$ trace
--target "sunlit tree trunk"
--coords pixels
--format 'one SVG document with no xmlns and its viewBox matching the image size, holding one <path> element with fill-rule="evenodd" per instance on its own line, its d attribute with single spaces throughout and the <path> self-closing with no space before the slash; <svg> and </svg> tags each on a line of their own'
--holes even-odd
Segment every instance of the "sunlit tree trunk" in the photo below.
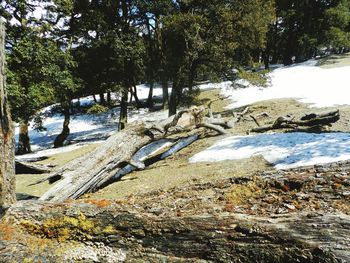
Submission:
<svg viewBox="0 0 350 263">
<path fill-rule="evenodd" d="M 6 207 L 10 205 L 16 201 L 15 192 L 15 173 L 14 169 L 15 165 L 14 158 L 14 150 L 15 146 L 14 139 L 14 131 L 8 107 L 6 98 L 5 85 L 5 78 L 4 74 L 5 70 L 5 57 L 4 46 L 5 32 L 4 25 L 2 21 L 0 21 L 0 209 Z"/>
<path fill-rule="evenodd" d="M 18 144 L 16 152 L 18 155 L 27 154 L 25 153 L 30 153 L 31 151 L 30 139 L 28 129 L 29 124 L 28 120 L 25 120 L 20 122 Z"/>
<path fill-rule="evenodd" d="M 54 148 L 62 147 L 64 144 L 70 133 L 69 125 L 70 123 L 70 115 L 69 106 L 65 106 L 67 107 L 64 107 L 64 119 L 62 132 L 57 136 L 54 142 Z"/>
</svg>

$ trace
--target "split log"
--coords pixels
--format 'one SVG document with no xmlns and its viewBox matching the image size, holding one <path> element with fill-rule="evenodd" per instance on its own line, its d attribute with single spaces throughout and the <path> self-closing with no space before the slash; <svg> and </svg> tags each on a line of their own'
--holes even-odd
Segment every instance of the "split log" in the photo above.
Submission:
<svg viewBox="0 0 350 263">
<path fill-rule="evenodd" d="M 110 179 L 123 168 L 128 164 L 130 164 L 132 156 L 141 148 L 145 145 L 149 144 L 156 136 L 152 131 L 146 128 L 145 124 L 136 124 L 138 125 L 133 125 L 111 136 L 106 142 L 91 153 L 81 157 L 62 168 L 59 172 L 52 175 L 52 177 L 63 176 L 63 180 L 52 188 L 41 197 L 40 200 L 48 200 L 57 202 L 61 202 L 67 199 L 75 199 L 90 191 L 96 190 L 98 185 L 102 184 Z"/>
<path fill-rule="evenodd" d="M 200 137 L 196 134 L 191 136 L 184 138 L 179 139 L 176 143 L 170 143 L 170 145 L 164 149 L 167 149 L 159 154 L 158 151 L 169 143 L 169 140 L 164 140 L 162 145 L 158 147 L 147 155 L 144 155 L 157 144 L 162 140 L 158 141 L 153 144 L 152 143 L 146 146 L 134 155 L 132 159 L 137 159 L 143 163 L 145 167 L 146 167 L 158 161 L 162 160 L 186 147 L 198 139 Z M 123 176 L 137 169 L 136 167 L 130 164 L 128 164 L 109 180 L 106 184 L 112 183 L 118 180 Z M 103 187 L 102 183 L 99 187 Z"/>
<path fill-rule="evenodd" d="M 277 118 L 272 125 L 258 127 L 250 130 L 249 132 L 254 132 L 258 133 L 265 132 L 272 130 L 281 129 L 287 129 L 298 130 L 307 127 L 313 130 L 316 126 L 320 128 L 325 126 L 329 126 L 333 123 L 337 122 L 340 118 L 339 110 L 335 111 L 329 112 L 321 114 L 317 114 L 313 113 L 306 115 L 299 120 L 294 120 L 294 117 L 290 116 L 282 117 Z"/>
</svg>

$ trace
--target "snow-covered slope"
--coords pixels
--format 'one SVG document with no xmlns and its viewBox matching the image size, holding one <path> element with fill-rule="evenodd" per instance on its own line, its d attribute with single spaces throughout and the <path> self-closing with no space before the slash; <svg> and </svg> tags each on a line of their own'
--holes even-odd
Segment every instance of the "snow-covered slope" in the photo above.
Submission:
<svg viewBox="0 0 350 263">
<path fill-rule="evenodd" d="M 285 67 L 281 67 L 274 70 L 269 74 L 270 80 L 270 84 L 267 88 L 252 86 L 241 89 L 234 89 L 228 85 L 225 86 L 222 92 L 225 96 L 229 96 L 233 102 L 228 108 L 240 107 L 246 105 L 259 101 L 282 98 L 296 98 L 302 102 L 311 104 L 314 107 L 327 107 L 339 105 L 349 105 L 350 101 L 349 97 L 350 93 L 350 66 L 334 68 L 321 68 L 316 66 L 317 61 L 311 60 L 304 63 L 294 65 Z"/>
</svg>

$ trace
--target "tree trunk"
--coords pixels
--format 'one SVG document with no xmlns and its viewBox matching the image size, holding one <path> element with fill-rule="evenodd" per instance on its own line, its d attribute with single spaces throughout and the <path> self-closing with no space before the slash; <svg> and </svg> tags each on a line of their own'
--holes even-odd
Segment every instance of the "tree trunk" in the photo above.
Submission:
<svg viewBox="0 0 350 263">
<path fill-rule="evenodd" d="M 270 61 L 270 54 L 268 52 L 270 51 L 266 50 L 262 52 L 262 56 L 265 68 L 265 69 L 269 69 Z"/>
<path fill-rule="evenodd" d="M 165 109 L 163 110 L 168 109 L 169 105 L 169 98 L 168 85 L 168 81 L 165 79 L 163 79 L 162 84 L 163 97 L 162 101 L 163 99 L 162 108 Z"/>
<path fill-rule="evenodd" d="M 133 93 L 130 94 L 133 94 L 135 101 L 135 102 L 138 108 L 140 104 L 139 99 L 137 93 L 137 89 L 136 85 L 133 85 L 133 87 L 131 87 L 131 90 L 133 90 Z M 132 95 L 131 96 L 132 98 Z"/>
<path fill-rule="evenodd" d="M 131 86 L 129 90 L 130 94 L 129 104 L 132 105 L 133 101 L 133 99 L 134 99 L 137 109 L 140 105 L 140 104 L 137 94 L 137 90 L 136 85 L 132 85 L 134 86 Z"/>
<path fill-rule="evenodd" d="M 99 94 L 100 100 L 100 104 L 102 105 L 106 105 L 106 101 L 103 93 L 101 93 Z"/>
<path fill-rule="evenodd" d="M 150 109 L 154 108 L 153 107 L 153 95 L 154 83 L 152 82 L 150 82 L 149 87 L 149 92 L 147 102 L 147 107 Z"/>
<path fill-rule="evenodd" d="M 7 103 L 5 88 L 5 78 L 4 74 L 5 70 L 5 53 L 4 49 L 5 37 L 5 32 L 4 25 L 2 21 L 0 21 L 0 209 L 8 206 L 12 204 L 16 201 L 15 192 L 15 170 L 14 151 L 15 147 L 14 138 L 14 131 Z"/>
<path fill-rule="evenodd" d="M 94 102 L 97 103 L 97 100 L 96 95 L 92 95 L 93 97 Z"/>
<path fill-rule="evenodd" d="M 64 119 L 62 132 L 57 136 L 54 142 L 54 148 L 58 148 L 63 146 L 63 145 L 70 133 L 69 125 L 70 121 L 70 114 L 69 107 L 65 107 L 64 110 Z"/>
<path fill-rule="evenodd" d="M 43 165 L 30 163 L 26 162 L 15 161 L 15 170 L 16 174 L 39 174 L 48 173 L 52 171 L 52 167 L 47 166 Z"/>
<path fill-rule="evenodd" d="M 107 93 L 107 102 L 108 106 L 111 106 L 112 102 L 111 93 L 109 90 Z"/>
<path fill-rule="evenodd" d="M 127 122 L 127 110 L 128 102 L 127 104 L 128 98 L 128 89 L 124 89 L 122 92 L 120 107 L 120 113 L 119 126 L 119 130 L 121 130 L 125 129 Z"/>
<path fill-rule="evenodd" d="M 28 131 L 29 122 L 26 120 L 22 122 L 20 122 L 19 133 L 19 139 L 16 153 L 19 155 L 25 154 L 31 152 L 30 139 Z"/>
<path fill-rule="evenodd" d="M 169 105 L 169 117 L 176 114 L 177 110 L 177 106 L 179 94 L 179 89 L 178 80 L 174 79 L 172 87 L 172 91 L 170 96 Z"/>
</svg>

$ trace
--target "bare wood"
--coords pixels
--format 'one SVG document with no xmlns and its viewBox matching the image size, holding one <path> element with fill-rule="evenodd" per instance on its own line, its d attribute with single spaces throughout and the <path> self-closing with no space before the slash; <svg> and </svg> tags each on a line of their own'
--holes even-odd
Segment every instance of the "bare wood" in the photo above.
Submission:
<svg viewBox="0 0 350 263">
<path fill-rule="evenodd" d="M 207 105 L 208 113 L 209 118 L 214 118 L 213 112 L 212 109 L 212 104 L 215 102 L 224 100 L 229 98 L 229 96 L 223 97 L 220 96 L 217 98 L 209 101 Z"/>
<path fill-rule="evenodd" d="M 213 130 L 217 132 L 221 135 L 223 135 L 227 134 L 224 128 L 221 127 L 221 126 L 208 123 L 201 123 L 196 126 L 198 127 L 202 127 L 207 128 Z"/>
<path fill-rule="evenodd" d="M 72 168 L 71 164 L 64 168 L 63 179 L 60 183 L 57 184 L 43 195 L 39 200 L 47 200 L 59 202 L 69 199 L 75 199 L 87 192 L 95 190 L 98 185 L 103 181 L 107 181 L 111 178 L 121 169 L 130 162 L 134 153 L 143 146 L 151 142 L 155 138 L 147 129 L 143 123 L 142 124 L 132 125 L 121 131 L 114 134 L 102 145 L 91 153 L 73 163 L 79 165 Z M 74 170 L 70 171 L 68 170 L 73 168 Z"/>
<path fill-rule="evenodd" d="M 258 133 L 279 129 L 286 129 L 299 130 L 303 127 L 307 127 L 312 130 L 316 127 L 328 126 L 338 121 L 340 118 L 339 110 L 320 114 L 311 113 L 303 117 L 299 120 L 294 120 L 294 117 L 290 116 L 282 117 L 277 118 L 272 125 L 263 126 L 252 129 L 249 131 Z"/>
<path fill-rule="evenodd" d="M 250 115 L 250 116 L 257 125 L 259 128 L 261 126 L 257 119 L 257 118 L 252 115 Z"/>
</svg>

